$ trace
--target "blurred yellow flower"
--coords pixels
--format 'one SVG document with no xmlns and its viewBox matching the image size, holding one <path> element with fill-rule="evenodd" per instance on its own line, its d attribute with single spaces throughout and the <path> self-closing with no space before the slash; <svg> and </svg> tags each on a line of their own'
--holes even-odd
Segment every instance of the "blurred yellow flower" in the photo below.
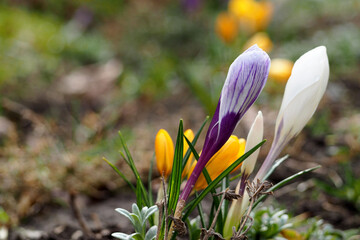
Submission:
<svg viewBox="0 0 360 240">
<path fill-rule="evenodd" d="M 291 61 L 290 60 L 277 58 L 278 59 L 272 59 L 269 73 L 269 78 L 275 81 L 284 83 L 287 81 L 291 74 L 294 63 Z"/>
<path fill-rule="evenodd" d="M 251 0 L 230 0 L 228 6 L 229 12 L 233 14 L 237 17 L 239 22 L 242 29 L 251 33 L 263 30 L 267 27 L 271 19 L 273 10 L 273 6 L 271 2 L 266 0 L 259 1 Z"/>
<path fill-rule="evenodd" d="M 213 180 L 217 177 L 227 168 L 233 163 L 241 156 L 244 154 L 246 142 L 243 138 L 239 139 L 233 134 L 224 145 L 209 161 L 205 166 L 212 180 Z M 201 174 L 196 183 L 193 190 L 200 190 L 206 188 L 207 184 L 205 177 Z M 190 176 L 196 164 L 196 161 L 193 162 L 189 175 Z M 240 164 L 236 169 L 242 165 Z"/>
<path fill-rule="evenodd" d="M 280 233 L 282 237 L 283 237 L 288 240 L 302 240 L 304 239 L 300 233 L 295 230 L 291 229 L 282 229 Z"/>
<path fill-rule="evenodd" d="M 171 174 L 173 162 L 174 154 L 174 145 L 172 140 L 170 136 L 166 130 L 160 129 L 157 134 L 155 140 L 155 152 L 157 168 L 160 174 L 164 174 L 165 177 L 167 177 Z M 184 136 L 190 141 L 193 141 L 194 135 L 193 130 L 189 129 L 184 132 Z M 192 163 L 192 154 L 188 160 L 183 173 L 183 178 L 185 178 L 188 171 Z M 184 137 L 183 155 L 185 155 L 189 147 Z"/>
<path fill-rule="evenodd" d="M 236 37 L 238 33 L 238 25 L 236 17 L 226 12 L 222 12 L 217 16 L 215 26 L 215 30 L 217 34 L 224 42 L 229 43 L 233 41 Z"/>
<path fill-rule="evenodd" d="M 263 32 L 259 32 L 255 34 L 245 43 L 244 47 L 244 51 L 245 50 L 256 44 L 262 49 L 266 52 L 268 53 L 272 50 L 273 46 L 273 44 L 267 33 Z"/>
</svg>

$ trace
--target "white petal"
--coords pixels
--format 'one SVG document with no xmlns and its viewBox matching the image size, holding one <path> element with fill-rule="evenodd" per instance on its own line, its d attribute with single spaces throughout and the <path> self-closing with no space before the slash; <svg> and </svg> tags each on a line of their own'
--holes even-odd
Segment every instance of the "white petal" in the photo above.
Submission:
<svg viewBox="0 0 360 240">
<path fill-rule="evenodd" d="M 286 86 L 282 103 L 276 123 L 276 129 L 280 128 L 280 124 L 283 120 L 283 125 L 281 130 L 281 134 L 284 134 L 291 138 L 298 134 L 312 116 L 316 109 L 325 91 L 329 76 L 329 69 L 328 60 L 325 46 L 320 46 L 306 53 L 295 62 L 291 75 Z"/>
<path fill-rule="evenodd" d="M 263 140 L 263 116 L 261 111 L 259 111 L 249 131 L 246 142 L 245 151 L 246 152 L 250 150 L 258 144 Z M 241 167 L 241 172 L 246 174 L 248 177 L 252 172 L 253 170 L 259 154 L 260 148 L 258 148 L 255 152 L 248 157 L 243 163 Z"/>
</svg>

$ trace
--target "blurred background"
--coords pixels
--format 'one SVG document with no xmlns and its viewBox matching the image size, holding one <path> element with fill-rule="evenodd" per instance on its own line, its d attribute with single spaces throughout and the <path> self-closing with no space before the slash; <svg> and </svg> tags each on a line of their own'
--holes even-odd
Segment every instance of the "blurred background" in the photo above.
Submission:
<svg viewBox="0 0 360 240">
<path fill-rule="evenodd" d="M 207 115 L 212 115 L 230 64 L 243 50 L 256 43 L 267 52 L 273 60 L 269 79 L 262 94 L 237 131 L 238 137 L 245 137 L 252 118 L 259 109 L 263 111 L 266 127 L 265 137 L 270 141 L 262 149 L 261 162 L 270 146 L 277 112 L 280 106 L 283 91 L 294 61 L 308 50 L 320 45 L 326 45 L 330 64 L 330 80 L 325 96 L 310 123 L 283 153 L 290 153 L 290 159 L 273 174 L 272 182 L 276 182 L 300 170 L 319 164 L 324 166 L 311 176 L 307 176 L 277 193 L 274 197 L 293 214 L 307 213 L 311 216 L 319 216 L 338 227 L 344 229 L 359 227 L 360 197 L 360 2 L 356 0 L 262 0 L 218 0 L 214 1 L 196 0 L 109 0 L 105 1 L 97 0 L 2 0 L 0 6 L 0 224 L 18 225 L 47 210 L 45 206 L 66 207 L 68 194 L 75 192 L 98 202 L 115 195 L 125 184 L 102 159 L 104 155 L 126 172 L 125 167 L 118 152 L 120 146 L 117 131 L 122 130 L 142 174 L 147 175 L 154 152 L 153 147 L 155 134 L 161 128 L 166 128 L 175 139 L 179 118 L 184 119 L 185 127 L 197 130 Z"/>
</svg>

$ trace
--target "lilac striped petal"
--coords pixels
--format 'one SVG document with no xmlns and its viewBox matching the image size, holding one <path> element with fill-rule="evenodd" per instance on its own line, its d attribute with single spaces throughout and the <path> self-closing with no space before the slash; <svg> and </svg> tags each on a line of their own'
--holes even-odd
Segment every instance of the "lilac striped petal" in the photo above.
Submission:
<svg viewBox="0 0 360 240">
<path fill-rule="evenodd" d="M 194 169 L 192 174 L 189 179 L 180 198 L 186 200 L 202 170 L 211 157 L 221 148 L 230 137 L 236 126 L 245 113 L 255 101 L 265 85 L 268 76 L 270 65 L 270 59 L 268 55 L 255 44 L 247 50 L 236 59 L 231 65 L 224 85 L 221 94 L 215 113 L 209 127 L 202 152 L 198 162 Z"/>
<path fill-rule="evenodd" d="M 217 152 L 228 139 L 234 130 L 236 126 L 245 113 L 255 101 L 264 87 L 268 76 L 270 65 L 270 59 L 268 55 L 256 45 L 254 45 L 247 50 L 236 59 L 231 65 L 225 82 L 223 87 L 218 105 L 207 134 L 203 150 L 203 153 L 206 152 L 211 156 Z"/>
</svg>

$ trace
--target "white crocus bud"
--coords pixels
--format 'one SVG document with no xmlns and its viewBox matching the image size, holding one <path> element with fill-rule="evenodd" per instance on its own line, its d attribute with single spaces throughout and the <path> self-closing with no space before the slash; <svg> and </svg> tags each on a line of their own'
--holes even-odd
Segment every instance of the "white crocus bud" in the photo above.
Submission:
<svg viewBox="0 0 360 240">
<path fill-rule="evenodd" d="M 238 228 L 243 215 L 247 206 L 242 207 L 242 198 L 232 201 L 225 223 L 223 231 L 223 235 L 225 239 L 230 239 L 233 233 L 232 229 L 233 227 Z M 262 113 L 263 112 L 259 111 L 249 131 L 246 142 L 245 151 L 246 152 L 250 150 L 262 141 L 263 137 L 263 118 Z M 244 194 L 245 186 L 246 181 L 252 172 L 255 166 L 259 152 L 260 147 L 246 159 L 243 163 L 241 167 L 242 177 L 238 184 L 236 189 L 236 193 L 242 195 Z M 247 200 L 248 202 L 248 195 Z"/>
<path fill-rule="evenodd" d="M 278 156 L 285 145 L 302 130 L 314 113 L 325 91 L 328 82 L 329 74 L 329 64 L 325 46 L 321 46 L 307 52 L 295 62 L 291 75 L 287 83 L 281 107 L 277 118 L 275 130 L 275 136 L 269 153 L 258 173 L 255 178 L 262 180 L 271 166 L 273 162 Z"/>
<path fill-rule="evenodd" d="M 261 111 L 259 111 L 249 131 L 246 141 L 245 152 L 247 152 L 253 148 L 263 140 L 263 116 Z M 247 176 L 248 177 L 252 173 L 256 163 L 259 154 L 260 148 L 258 148 L 255 152 L 250 155 L 243 163 L 241 167 L 241 173 Z"/>
</svg>

